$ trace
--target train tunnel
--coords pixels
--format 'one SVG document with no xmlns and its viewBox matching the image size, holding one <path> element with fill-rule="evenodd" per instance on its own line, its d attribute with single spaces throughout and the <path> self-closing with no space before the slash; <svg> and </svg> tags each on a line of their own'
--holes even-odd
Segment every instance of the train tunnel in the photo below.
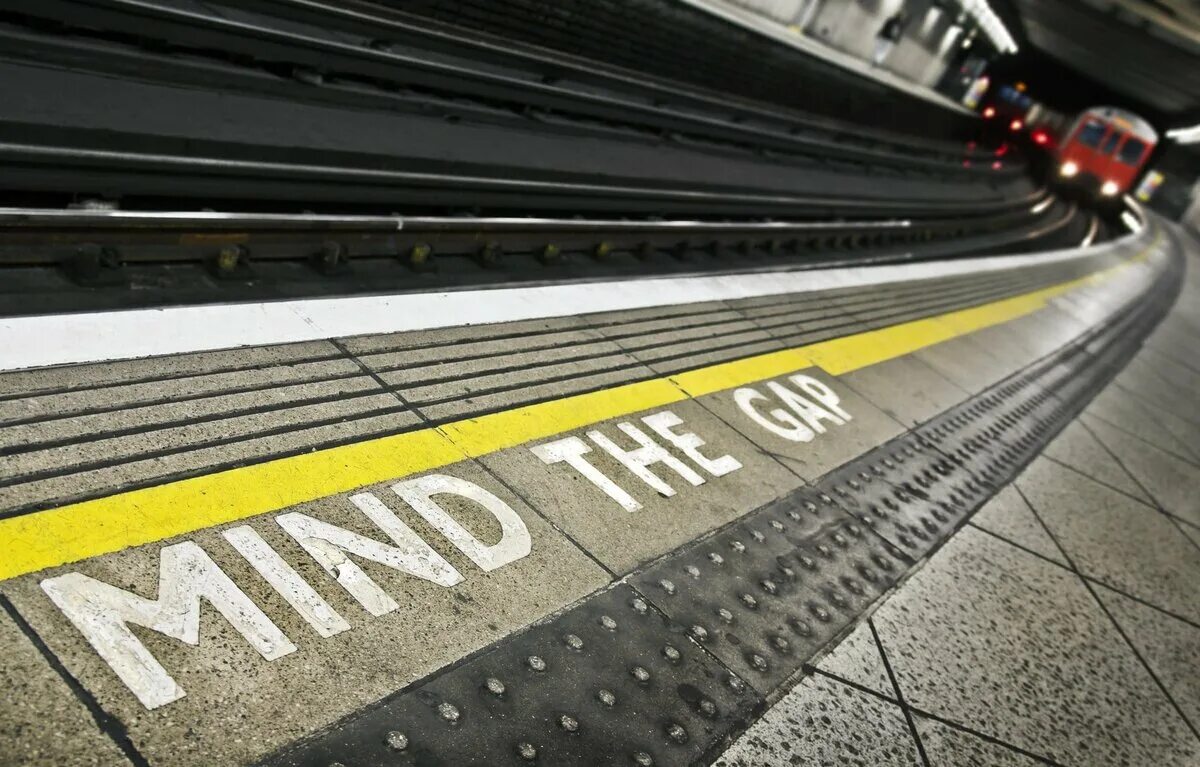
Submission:
<svg viewBox="0 0 1200 767">
<path fill-rule="evenodd" d="M 1183 0 L 510 0 L 6 0 L 0 21 L 0 767 L 313 767 L 517 765 L 916 765 L 1195 765 L 1200 761 L 1200 13 Z"/>
</svg>

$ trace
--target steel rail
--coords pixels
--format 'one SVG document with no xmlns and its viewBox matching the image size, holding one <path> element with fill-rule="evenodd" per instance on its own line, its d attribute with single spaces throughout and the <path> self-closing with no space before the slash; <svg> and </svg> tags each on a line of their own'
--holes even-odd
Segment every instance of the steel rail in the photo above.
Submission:
<svg viewBox="0 0 1200 767">
<path fill-rule="evenodd" d="M 502 218 L 309 215 L 167 211 L 0 209 L 0 316 L 310 296 L 454 290 L 493 286 L 539 285 L 628 277 L 757 272 L 905 262 L 1024 251 L 1077 238 L 1077 210 L 1059 203 L 1033 211 L 1030 206 L 969 218 L 921 219 L 892 218 L 861 221 L 743 221 Z"/>
<path fill-rule="evenodd" d="M 857 229 L 904 228 L 913 226 L 913 219 L 897 219 L 850 221 L 746 221 L 596 219 L 529 217 L 401 216 L 228 212 L 207 210 L 193 211 L 0 207 L 0 229 L 17 227 L 118 228 L 130 226 L 172 228 L 261 228 L 316 229 L 346 228 L 388 231 L 404 229 L 459 231 L 483 227 L 496 230 L 587 231 L 622 229 L 633 231 L 753 231 L 767 233 L 783 231 L 823 231 L 852 227 Z"/>
<path fill-rule="evenodd" d="M 333 248 L 333 259 L 409 257 L 418 250 L 423 261 L 436 247 L 440 254 L 477 255 L 482 251 L 535 253 L 545 263 L 563 252 L 588 252 L 599 257 L 614 251 L 648 252 L 662 250 L 679 254 L 689 249 L 733 248 L 746 252 L 757 249 L 769 254 L 832 245 L 853 250 L 886 244 L 926 242 L 1026 229 L 1049 217 L 1048 206 L 1002 210 L 985 216 L 931 219 L 896 218 L 828 221 L 730 220 L 653 220 L 508 217 L 385 216 L 198 211 L 157 211 L 86 209 L 0 208 L 0 265 L 68 264 L 86 248 L 99 257 L 101 248 L 112 263 L 202 262 L 232 255 L 224 248 L 235 244 L 234 260 L 248 258 L 252 250 L 256 260 L 304 260 Z"/>
<path fill-rule="evenodd" d="M 980 201 L 872 199 L 859 197 L 851 199 L 753 192 L 737 189 L 638 186 L 535 179 L 513 179 L 473 175 L 239 159 L 220 157 L 92 149 L 64 146 L 50 146 L 0 141 L 0 157 L 7 165 L 6 172 L 10 177 L 26 164 L 50 165 L 65 175 L 105 168 L 127 176 L 141 171 L 157 179 L 157 185 L 165 195 L 178 188 L 181 180 L 178 175 L 165 176 L 163 172 L 192 174 L 196 180 L 225 176 L 260 182 L 271 177 L 297 182 L 316 182 L 327 190 L 329 184 L 357 183 L 376 190 L 376 199 L 395 202 L 400 188 L 419 190 L 423 195 L 435 190 L 459 193 L 470 191 L 472 204 L 484 204 L 480 194 L 499 193 L 518 196 L 525 201 L 553 196 L 561 204 L 565 198 L 600 198 L 609 200 L 691 204 L 700 209 L 707 205 L 712 209 L 747 208 L 761 216 L 783 211 L 795 216 L 798 211 L 838 216 L 890 213 L 912 214 L 913 209 L 933 213 L 963 213 L 979 208 Z M 1038 191 L 1019 198 L 993 201 L 992 205 L 1019 207 L 1042 197 Z M 310 187 L 293 186 L 293 199 L 319 199 Z"/>
</svg>

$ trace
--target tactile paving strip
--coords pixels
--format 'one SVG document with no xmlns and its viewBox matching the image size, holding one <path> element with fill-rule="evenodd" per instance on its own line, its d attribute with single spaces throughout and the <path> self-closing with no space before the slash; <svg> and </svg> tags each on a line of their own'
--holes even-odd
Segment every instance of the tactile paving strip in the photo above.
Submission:
<svg viewBox="0 0 1200 767">
<path fill-rule="evenodd" d="M 1169 269 L 1143 298 L 1109 324 L 985 392 L 851 462 L 820 480 L 660 559 L 622 582 L 268 759 L 270 767 L 358 767 L 362 765 L 585 764 L 683 765 L 709 762 L 824 647 L 847 632 L 920 559 L 934 550 L 1024 467 L 1115 373 L 1170 305 L 1178 273 Z"/>
<path fill-rule="evenodd" d="M 824 477 L 817 486 L 837 500 L 850 513 L 914 559 L 928 554 L 990 499 L 999 488 L 1014 478 L 1120 369 L 1147 332 L 1173 302 L 1170 294 L 1178 282 L 1175 270 L 1168 270 L 1153 290 L 1115 320 L 1049 358 L 1016 375 Z"/>
<path fill-rule="evenodd" d="M 766 695 L 795 673 L 801 663 L 852 624 L 869 604 L 891 587 L 912 562 L 841 510 L 830 495 L 802 488 L 709 537 L 668 556 L 632 578 L 634 585 L 675 621 L 686 626 L 690 637 Z"/>
<path fill-rule="evenodd" d="M 687 638 L 684 628 L 673 623 L 628 585 L 617 585 L 449 670 L 306 743 L 274 757 L 267 764 L 321 767 L 383 765 L 459 766 L 464 765 L 543 764 L 683 765 L 701 760 L 729 734 L 744 725 L 762 701 L 741 679 L 731 674 Z"/>
<path fill-rule="evenodd" d="M 1172 294 L 1178 285 L 1177 271 L 1170 270 L 1160 279 L 1155 289 L 1114 321 L 1085 338 L 978 397 L 951 410 L 918 427 L 911 438 L 933 446 L 957 467 L 976 479 L 981 486 L 998 488 L 1019 473 L 1060 430 L 1120 371 L 1148 331 L 1174 302 Z"/>
<path fill-rule="evenodd" d="M 952 520 L 962 514 L 966 509 L 949 505 L 949 501 L 938 501 L 945 492 L 942 488 L 933 489 L 933 483 L 925 477 L 931 474 L 938 480 L 942 479 L 933 469 L 939 458 L 930 449 L 916 440 L 899 438 L 822 478 L 818 485 L 864 524 L 872 527 L 882 536 L 896 545 L 914 559 L 922 557 L 953 529 Z M 918 489 L 917 480 L 929 487 Z"/>
</svg>

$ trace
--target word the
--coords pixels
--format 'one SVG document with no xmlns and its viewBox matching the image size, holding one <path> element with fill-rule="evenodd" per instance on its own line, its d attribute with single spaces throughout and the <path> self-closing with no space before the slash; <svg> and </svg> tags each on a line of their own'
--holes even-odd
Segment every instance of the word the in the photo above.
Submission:
<svg viewBox="0 0 1200 767">
<path fill-rule="evenodd" d="M 638 445 L 635 449 L 623 449 L 598 430 L 587 431 L 587 438 L 615 459 L 632 474 L 662 496 L 675 496 L 674 488 L 650 469 L 659 463 L 693 486 L 704 484 L 705 478 L 689 465 L 675 456 L 632 423 L 620 422 L 616 427 Z M 629 512 L 635 512 L 644 507 L 641 503 L 584 457 L 593 449 L 579 437 L 573 436 L 532 447 L 531 451 L 546 464 L 566 463 Z M 714 477 L 720 477 L 742 468 L 741 462 L 729 455 L 713 458 L 706 457 L 698 449 L 707 443 L 694 433 L 674 431 L 684 421 L 671 411 L 661 411 L 639 419 L 663 440 L 676 448 L 702 470 Z"/>
</svg>

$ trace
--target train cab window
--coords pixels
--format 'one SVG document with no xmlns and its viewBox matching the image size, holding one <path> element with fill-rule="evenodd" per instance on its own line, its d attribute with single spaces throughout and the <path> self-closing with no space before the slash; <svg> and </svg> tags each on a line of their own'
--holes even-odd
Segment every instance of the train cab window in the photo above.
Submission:
<svg viewBox="0 0 1200 767">
<path fill-rule="evenodd" d="M 1104 122 L 1089 118 L 1079 130 L 1077 140 L 1083 145 L 1094 149 L 1099 146 L 1101 140 L 1106 132 L 1108 126 Z"/>
<path fill-rule="evenodd" d="M 1126 165 L 1135 166 L 1140 162 L 1147 144 L 1132 136 L 1127 138 L 1120 148 L 1117 155 L 1118 161 Z"/>
<path fill-rule="evenodd" d="M 1098 151 L 1102 154 L 1106 155 L 1111 154 L 1124 134 L 1123 134 L 1115 130 L 1106 136 Z"/>
</svg>

